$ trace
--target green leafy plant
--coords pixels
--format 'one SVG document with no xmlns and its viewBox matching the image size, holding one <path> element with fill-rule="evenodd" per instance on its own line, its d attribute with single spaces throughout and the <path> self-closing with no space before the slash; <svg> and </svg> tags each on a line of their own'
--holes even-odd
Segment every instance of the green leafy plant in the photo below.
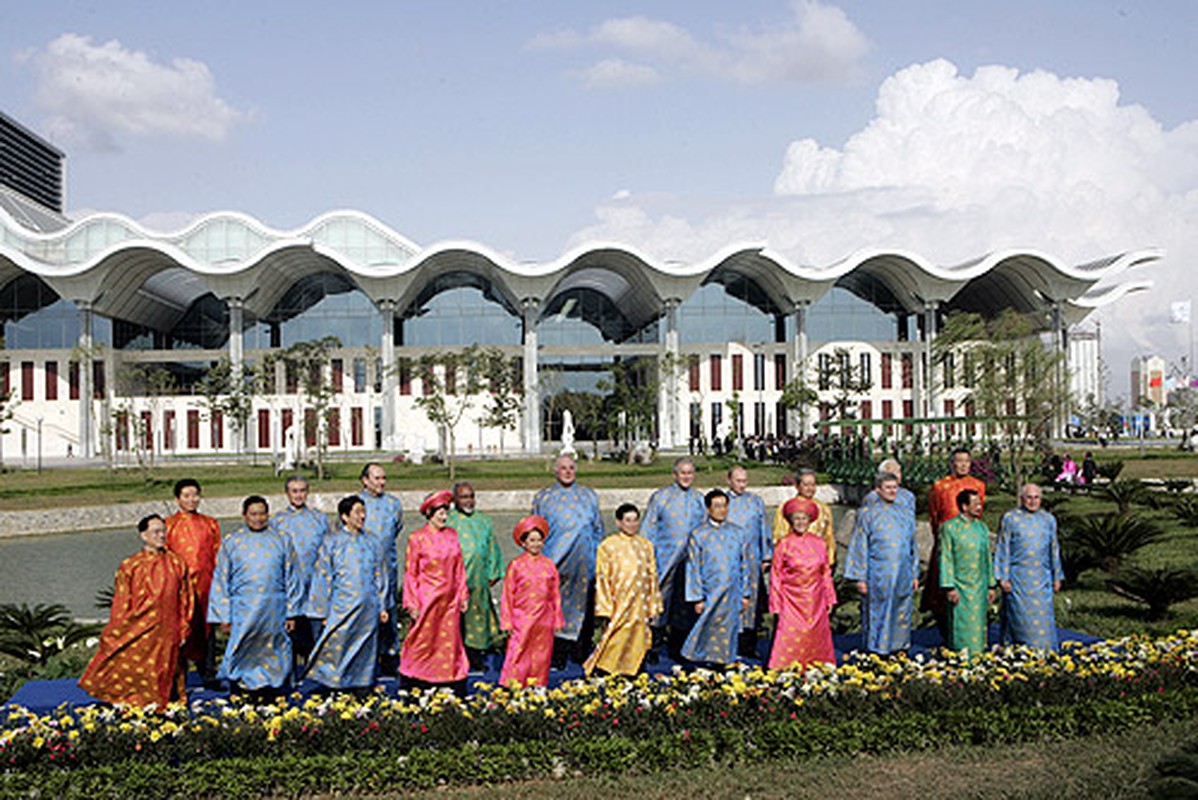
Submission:
<svg viewBox="0 0 1198 800">
<path fill-rule="evenodd" d="M 1146 499 L 1147 491 L 1141 481 L 1134 479 L 1119 479 L 1112 481 L 1103 488 L 1102 494 L 1104 498 L 1116 503 L 1120 514 L 1125 515 L 1129 514 L 1132 504 L 1143 503 Z"/>
<path fill-rule="evenodd" d="M 1164 530 L 1152 520 L 1141 516 L 1130 516 L 1118 513 L 1104 514 L 1070 518 L 1063 522 L 1062 551 L 1073 550 L 1088 554 L 1096 564 L 1108 572 L 1117 570 L 1122 560 L 1148 545 L 1161 541 L 1165 535 Z"/>
<path fill-rule="evenodd" d="M 1108 587 L 1116 594 L 1147 605 L 1149 620 L 1161 620 L 1167 616 L 1169 608 L 1174 604 L 1198 597 L 1198 571 L 1192 568 L 1166 567 L 1151 569 L 1132 566 L 1121 569 L 1116 577 L 1108 581 Z"/>
<path fill-rule="evenodd" d="M 1179 498 L 1178 502 L 1173 506 L 1173 511 L 1177 518 L 1184 524 L 1189 527 L 1198 527 L 1198 496 L 1192 495 L 1186 495 Z"/>
<path fill-rule="evenodd" d="M 73 620 L 64 606 L 57 604 L 48 605 L 38 604 L 31 608 L 28 604 L 0 604 L 0 652 L 34 666 L 44 666 L 52 656 L 74 645 L 98 634 L 99 625 L 80 625 Z"/>
</svg>

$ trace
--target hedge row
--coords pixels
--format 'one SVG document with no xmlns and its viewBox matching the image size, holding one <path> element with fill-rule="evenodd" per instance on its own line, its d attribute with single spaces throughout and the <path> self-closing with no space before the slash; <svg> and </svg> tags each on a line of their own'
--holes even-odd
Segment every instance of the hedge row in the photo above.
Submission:
<svg viewBox="0 0 1198 800">
<path fill-rule="evenodd" d="M 982 745 L 1085 736 L 1198 715 L 1198 688 L 1186 687 L 1159 693 L 1062 705 L 943 710 L 924 713 L 902 711 L 865 718 L 827 722 L 818 720 L 770 721 L 747 728 L 727 726 L 638 739 L 615 735 L 549 742 L 467 745 L 441 750 L 413 750 L 403 754 L 287 755 L 188 762 L 184 765 L 130 761 L 71 770 L 14 772 L 0 775 L 0 796 L 28 798 L 143 798 L 201 797 L 246 798 L 267 795 L 379 793 L 408 789 L 637 772 L 648 773 L 707 765 L 804 758 L 815 755 L 911 751 L 965 744 Z"/>
</svg>

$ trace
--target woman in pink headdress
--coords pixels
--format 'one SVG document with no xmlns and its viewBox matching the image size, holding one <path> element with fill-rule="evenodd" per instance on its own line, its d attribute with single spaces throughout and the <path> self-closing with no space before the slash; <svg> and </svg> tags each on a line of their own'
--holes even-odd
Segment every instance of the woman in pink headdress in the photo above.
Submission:
<svg viewBox="0 0 1198 800">
<path fill-rule="evenodd" d="M 771 670 L 804 667 L 816 662 L 835 663 L 829 616 L 837 601 L 825 543 L 822 537 L 808 532 L 808 528 L 819 516 L 819 507 L 812 501 L 799 496 L 788 501 L 783 508 L 783 516 L 790 524 L 790 531 L 775 547 L 770 574 L 769 611 L 778 615 L 777 629 L 768 665 Z"/>
<path fill-rule="evenodd" d="M 468 660 L 462 636 L 461 616 L 468 606 L 468 593 L 463 558 L 456 531 L 447 526 L 448 512 L 454 496 L 449 490 L 430 494 L 421 504 L 420 510 L 429 522 L 411 535 L 407 547 L 402 602 L 412 621 L 401 650 L 399 670 L 401 689 L 448 687 L 461 697 L 465 694 Z"/>
<path fill-rule="evenodd" d="M 513 538 L 526 552 L 509 563 L 504 582 L 500 615 L 500 628 L 510 632 L 500 683 L 505 686 L 547 685 L 552 657 L 555 631 L 560 631 L 565 625 L 561 604 L 559 577 L 553 561 L 541 553 L 549 528 L 548 522 L 541 516 L 533 515 L 523 519 L 514 527 Z"/>
</svg>

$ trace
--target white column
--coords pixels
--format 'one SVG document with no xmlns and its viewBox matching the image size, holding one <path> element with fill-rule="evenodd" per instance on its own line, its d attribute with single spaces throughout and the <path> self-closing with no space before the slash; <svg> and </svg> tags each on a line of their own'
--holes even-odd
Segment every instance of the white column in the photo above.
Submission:
<svg viewBox="0 0 1198 800">
<path fill-rule="evenodd" d="M 1063 396 L 1067 398 L 1070 385 L 1068 333 L 1065 323 L 1060 302 L 1053 302 L 1051 317 L 1055 342 L 1061 355 L 1058 366 L 1056 378 L 1058 391 Z M 1055 429 L 1054 435 L 1061 438 L 1065 437 L 1071 412 L 1071 408 L 1069 402 L 1063 402 L 1054 425 Z"/>
<path fill-rule="evenodd" d="M 541 302 L 539 298 L 530 297 L 522 299 L 523 353 L 523 375 L 524 409 L 522 424 L 524 449 L 527 454 L 537 454 L 541 451 L 540 402 L 538 379 L 538 360 L 537 323 Z"/>
<path fill-rule="evenodd" d="M 924 417 L 939 417 L 936 373 L 933 347 L 937 333 L 937 311 L 939 303 L 935 301 L 925 302 L 924 311 L 924 355 L 927 365 L 925 400 Z"/>
<path fill-rule="evenodd" d="M 385 299 L 378 303 L 382 325 L 382 330 L 380 354 L 383 373 L 382 380 L 382 423 L 383 429 L 382 434 L 383 448 L 387 450 L 395 450 L 397 446 L 395 434 L 398 425 L 396 400 L 397 394 L 397 380 L 394 335 L 396 301 Z"/>
<path fill-rule="evenodd" d="M 78 342 L 79 364 L 79 422 L 80 458 L 94 457 L 95 445 L 93 410 L 92 360 L 93 346 L 93 313 L 90 302 L 78 301 L 76 305 L 79 316 L 80 330 Z"/>
<path fill-rule="evenodd" d="M 225 301 L 229 314 L 229 333 L 228 348 L 232 374 L 235 380 L 241 377 L 244 367 L 244 340 L 243 336 L 244 320 L 244 304 L 241 297 L 227 297 Z"/>
<path fill-rule="evenodd" d="M 677 309 L 680 303 L 679 298 L 667 298 L 664 304 L 666 322 L 667 326 L 666 330 L 663 368 L 659 372 L 660 376 L 658 412 L 659 424 L 659 448 L 671 448 L 677 446 L 682 439 L 679 428 L 680 413 L 679 404 L 679 371 L 680 367 L 679 338 L 677 327 Z"/>
<path fill-rule="evenodd" d="M 792 379 L 796 377 L 805 377 L 809 352 L 809 345 L 807 331 L 807 314 L 810 301 L 806 300 L 801 300 L 794 305 L 792 313 L 794 318 L 795 334 L 791 344 L 791 361 L 793 372 Z M 801 437 L 807 435 L 807 426 L 808 416 L 805 412 L 799 416 L 799 424 L 796 430 L 797 435 Z"/>
</svg>

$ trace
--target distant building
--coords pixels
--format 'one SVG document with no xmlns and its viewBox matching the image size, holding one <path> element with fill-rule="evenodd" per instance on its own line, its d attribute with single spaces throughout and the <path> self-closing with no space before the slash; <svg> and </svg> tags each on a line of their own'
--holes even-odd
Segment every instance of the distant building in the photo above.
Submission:
<svg viewBox="0 0 1198 800">
<path fill-rule="evenodd" d="M 731 401 L 737 398 L 742 433 L 763 436 L 812 432 L 822 411 L 800 416 L 781 407 L 783 389 L 798 375 L 819 394 L 824 412 L 838 398 L 832 375 L 851 369 L 865 381 L 852 402 L 855 419 L 875 421 L 874 434 L 905 435 L 904 418 L 972 416 L 964 388 L 941 381 L 931 350 L 945 315 L 962 310 L 993 317 L 1007 307 L 1029 315 L 1070 359 L 1074 375 L 1096 372 L 1096 360 L 1066 333 L 1095 309 L 1147 284 L 1120 280 L 1128 268 L 1160 259 L 1159 250 L 1140 250 L 1073 265 L 1039 252 L 1012 250 L 986 254 L 959 265 L 938 265 L 915 253 L 866 247 L 830 265 L 799 264 L 759 243 L 736 243 L 694 264 L 668 261 L 610 242 L 588 242 L 548 263 L 519 263 L 471 241 L 419 246 L 365 213 L 328 213 L 293 231 L 276 230 L 233 210 L 207 214 L 177 233 L 150 232 L 121 214 L 95 213 L 69 223 L 53 205 L 53 158 L 48 156 L 44 185 L 0 193 L 0 391 L 12 388 L 20 402 L 11 432 L 0 441 L 5 459 L 33 452 L 35 431 L 47 456 L 151 450 L 180 455 L 235 450 L 230 420 L 206 408 L 197 387 L 210 367 L 224 356 L 240 367 L 296 343 L 334 335 L 341 343 L 325 367 L 333 388 L 330 418 L 321 423 L 333 452 L 434 450 L 440 436 L 415 401 L 427 390 L 423 376 L 403 365 L 421 354 L 475 344 L 497 347 L 518 361 L 523 387 L 519 420 L 509 435 L 478 423 L 484 396 L 456 432 L 459 453 L 545 452 L 560 433 L 561 413 L 554 400 L 565 390 L 593 392 L 615 362 L 640 365 L 633 377 L 656 396 L 654 420 L 639 436 L 667 449 L 729 433 Z M 281 371 L 253 403 L 243 446 L 276 456 L 297 439 L 311 441 L 312 429 L 294 377 Z M 153 391 L 144 376 L 159 370 L 171 376 L 170 391 Z"/>
<path fill-rule="evenodd" d="M 1068 332 L 1068 356 L 1067 363 L 1070 374 L 1070 392 L 1079 408 L 1088 406 L 1101 407 L 1104 403 L 1101 369 L 1101 334 L 1098 328 L 1089 329 L 1078 326 Z"/>
<path fill-rule="evenodd" d="M 1144 406 L 1146 401 L 1156 408 L 1162 407 L 1166 400 L 1166 392 L 1165 383 L 1167 366 L 1165 360 L 1158 355 L 1134 357 L 1131 362 L 1131 401 L 1133 409 Z"/>
</svg>

